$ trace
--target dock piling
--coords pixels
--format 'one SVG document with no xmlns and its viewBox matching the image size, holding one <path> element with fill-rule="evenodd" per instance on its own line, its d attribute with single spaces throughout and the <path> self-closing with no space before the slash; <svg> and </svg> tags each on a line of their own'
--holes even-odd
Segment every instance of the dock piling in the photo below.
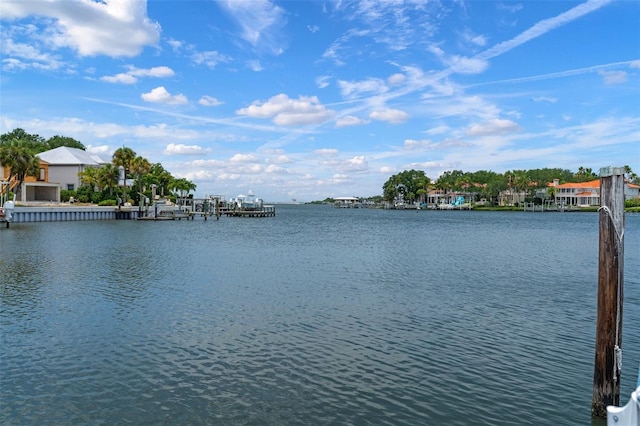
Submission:
<svg viewBox="0 0 640 426">
<path fill-rule="evenodd" d="M 622 344 L 623 280 L 624 238 L 624 169 L 620 167 L 604 167 L 600 171 L 601 204 L 599 210 L 599 252 L 596 338 L 592 406 L 592 417 L 606 418 L 607 414 L 606 407 L 610 405 L 619 405 Z"/>
</svg>

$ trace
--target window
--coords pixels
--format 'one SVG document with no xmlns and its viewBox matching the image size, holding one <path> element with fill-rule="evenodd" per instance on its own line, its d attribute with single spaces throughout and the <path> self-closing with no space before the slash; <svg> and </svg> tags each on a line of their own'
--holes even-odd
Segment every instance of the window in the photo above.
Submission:
<svg viewBox="0 0 640 426">
<path fill-rule="evenodd" d="M 43 181 L 45 180 L 46 174 L 46 170 L 44 168 L 40 168 L 39 171 L 39 179 L 37 180 Z"/>
<path fill-rule="evenodd" d="M 74 184 L 67 184 L 67 190 L 73 191 L 74 189 Z"/>
</svg>

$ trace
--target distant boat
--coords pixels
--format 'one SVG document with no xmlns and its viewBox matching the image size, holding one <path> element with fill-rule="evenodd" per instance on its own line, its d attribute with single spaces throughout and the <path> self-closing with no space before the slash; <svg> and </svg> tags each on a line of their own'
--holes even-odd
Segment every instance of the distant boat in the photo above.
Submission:
<svg viewBox="0 0 640 426">
<path fill-rule="evenodd" d="M 234 210 L 245 210 L 249 211 L 256 210 L 261 210 L 263 206 L 263 200 L 256 197 L 253 191 L 249 190 L 247 195 L 241 194 L 230 200 L 230 208 Z"/>
</svg>

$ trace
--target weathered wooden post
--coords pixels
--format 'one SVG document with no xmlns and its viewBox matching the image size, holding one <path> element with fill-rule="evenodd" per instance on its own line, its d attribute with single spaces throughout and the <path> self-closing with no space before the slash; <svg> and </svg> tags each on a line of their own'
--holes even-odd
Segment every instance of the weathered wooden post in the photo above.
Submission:
<svg viewBox="0 0 640 426">
<path fill-rule="evenodd" d="M 600 170 L 599 244 L 598 287 L 596 337 L 592 408 L 592 416 L 605 418 L 607 414 L 606 409 L 607 405 L 619 405 L 622 337 L 623 289 L 624 229 L 624 169 L 620 167 L 605 167 Z"/>
</svg>

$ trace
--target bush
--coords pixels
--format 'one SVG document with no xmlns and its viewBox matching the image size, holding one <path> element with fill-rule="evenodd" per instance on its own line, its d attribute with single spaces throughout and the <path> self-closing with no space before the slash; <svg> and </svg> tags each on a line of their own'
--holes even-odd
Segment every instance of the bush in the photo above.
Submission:
<svg viewBox="0 0 640 426">
<path fill-rule="evenodd" d="M 116 204 L 116 200 L 110 199 L 106 200 L 103 200 L 98 203 L 98 206 L 115 206 Z"/>
<path fill-rule="evenodd" d="M 633 199 L 629 199 L 625 200 L 625 208 L 640 207 L 640 198 L 635 198 Z"/>
<path fill-rule="evenodd" d="M 79 198 L 75 190 L 61 190 L 60 193 L 60 198 L 61 202 L 68 202 L 72 196 L 75 199 Z"/>
</svg>

